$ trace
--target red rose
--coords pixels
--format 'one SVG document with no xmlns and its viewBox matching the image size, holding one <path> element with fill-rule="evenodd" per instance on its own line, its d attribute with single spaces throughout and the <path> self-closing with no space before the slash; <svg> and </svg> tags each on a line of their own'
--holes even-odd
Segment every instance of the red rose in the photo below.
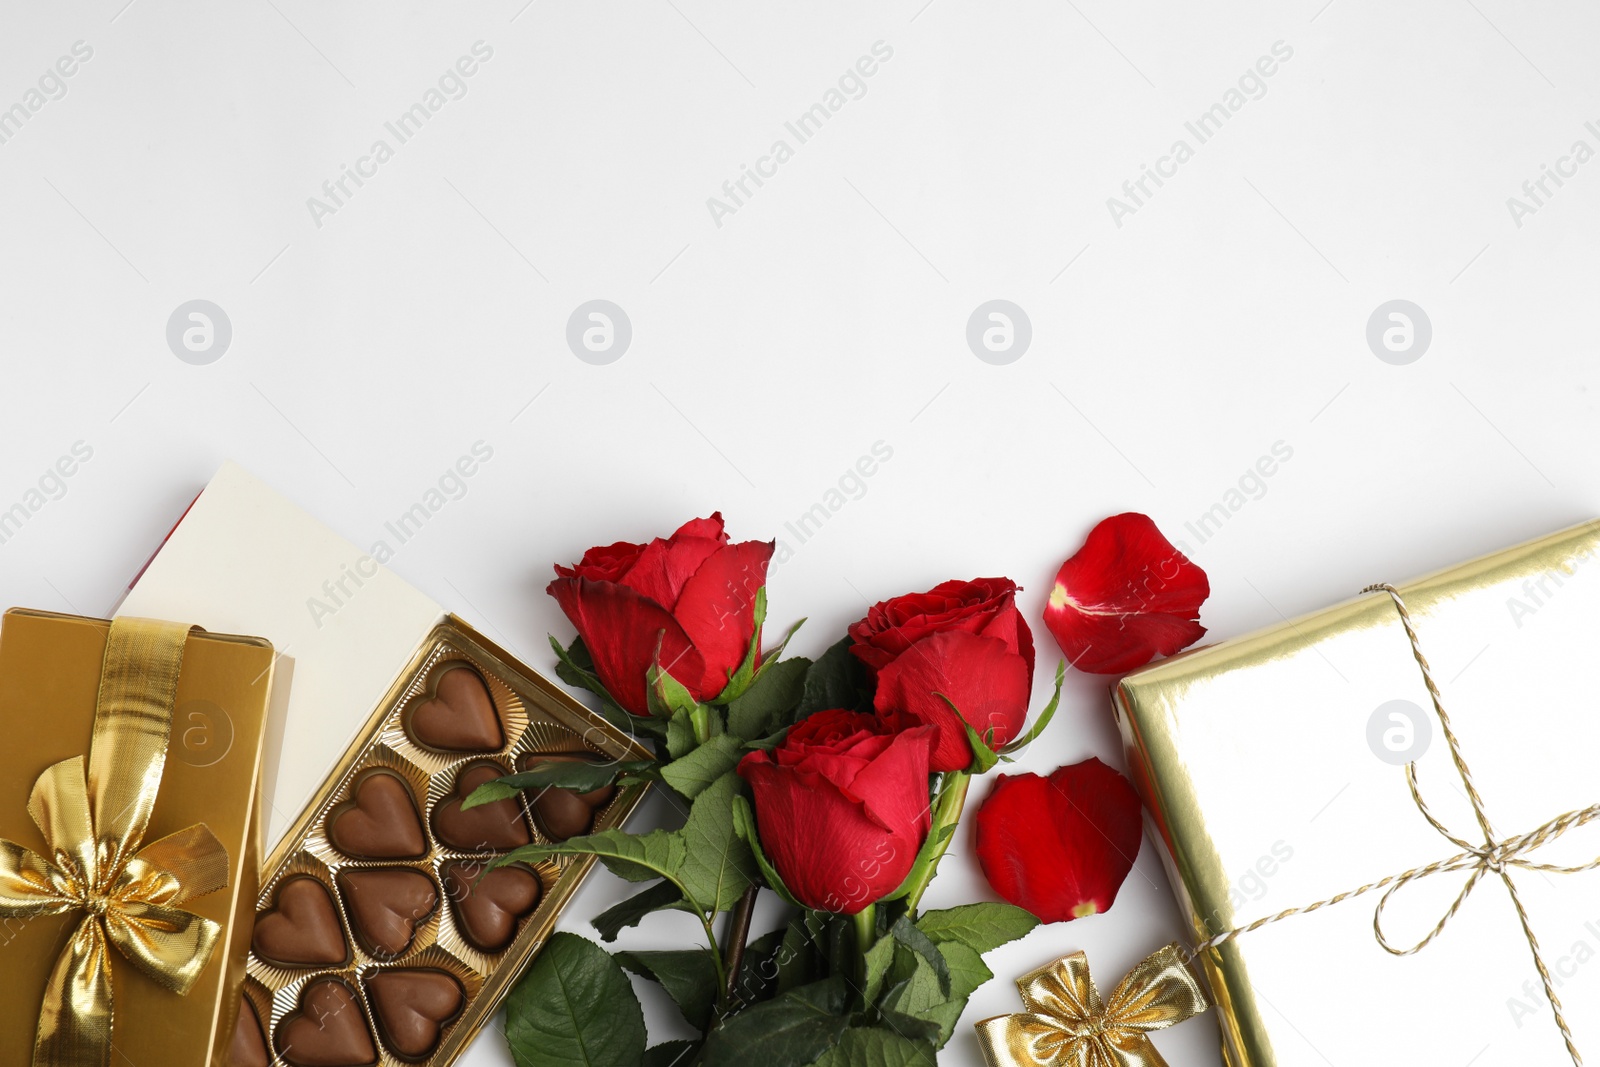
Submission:
<svg viewBox="0 0 1600 1067">
<path fill-rule="evenodd" d="M 1014 602 L 1018 587 L 1006 577 L 944 582 L 926 593 L 905 595 L 874 605 L 864 619 L 850 627 L 853 653 L 878 675 L 874 706 L 881 713 L 902 712 L 939 730 L 931 765 L 933 771 L 964 770 L 972 764 L 973 754 L 962 719 L 998 747 L 1018 735 L 1026 718 L 1032 684 L 1034 652 L 1030 630 Z M 961 712 L 959 718 L 943 698 L 947 698 Z"/>
<path fill-rule="evenodd" d="M 1133 865 L 1141 843 L 1140 800 L 1121 773 L 1093 758 L 1058 770 L 1046 778 L 1034 774 L 1000 775 L 975 819 L 977 855 L 986 878 L 1000 896 L 1047 922 L 1065 921 L 1109 910 Z"/>
<path fill-rule="evenodd" d="M 739 764 L 738 773 L 750 783 L 760 840 L 766 854 L 795 899 L 811 909 L 853 915 L 898 888 L 908 874 L 930 828 L 929 757 L 935 731 L 918 725 L 900 732 L 879 716 L 836 709 L 817 712 L 798 723 L 775 750 L 750 752 Z"/>
<path fill-rule="evenodd" d="M 1025 657 L 1031 672 L 1034 656 L 1031 634 L 1014 601 L 1019 588 L 1008 577 L 945 581 L 925 593 L 903 595 L 873 605 L 866 617 L 849 628 L 854 654 L 874 672 L 891 663 L 917 641 L 934 633 L 957 630 L 1004 640 L 1009 650 Z"/>
<path fill-rule="evenodd" d="M 716 698 L 745 658 L 752 641 L 759 642 L 754 620 L 755 595 L 765 584 L 773 542 L 730 543 L 719 512 L 708 518 L 689 521 L 670 537 L 641 545 L 623 542 L 590 549 L 577 565 L 555 568 L 558 576 L 547 588 L 577 630 L 593 660 L 597 677 L 617 704 L 636 715 L 647 715 L 646 675 L 660 648 L 660 665 L 700 701 Z"/>
</svg>

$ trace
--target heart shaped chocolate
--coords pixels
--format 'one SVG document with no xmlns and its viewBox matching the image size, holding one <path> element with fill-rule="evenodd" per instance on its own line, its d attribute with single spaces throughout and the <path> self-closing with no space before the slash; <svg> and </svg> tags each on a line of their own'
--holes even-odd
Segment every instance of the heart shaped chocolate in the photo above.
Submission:
<svg viewBox="0 0 1600 1067">
<path fill-rule="evenodd" d="M 342 854 L 356 859 L 420 859 L 427 854 L 427 842 L 410 788 L 398 775 L 384 769 L 366 773 L 356 784 L 353 797 L 335 809 L 328 823 L 328 839 Z"/>
<path fill-rule="evenodd" d="M 297 1008 L 284 1017 L 277 1031 L 277 1045 L 282 1058 L 293 1067 L 367 1067 L 376 1063 L 378 1058 L 371 1032 L 355 992 L 341 979 L 326 976 L 308 983 L 302 991 Z"/>
<path fill-rule="evenodd" d="M 490 760 L 470 762 L 458 772 L 453 793 L 434 808 L 433 825 L 435 834 L 441 842 L 453 849 L 470 852 L 507 851 L 531 843 L 531 836 L 515 799 L 508 798 L 463 811 L 462 800 L 480 786 L 510 773 L 500 764 Z"/>
<path fill-rule="evenodd" d="M 606 806 L 616 793 L 614 784 L 584 793 L 576 793 L 569 789 L 546 788 L 534 798 L 530 805 L 536 826 L 547 839 L 557 843 L 591 832 L 597 812 Z M 526 754 L 518 762 L 518 771 L 528 771 L 542 763 L 557 762 L 597 762 L 580 753 Z"/>
<path fill-rule="evenodd" d="M 486 682 L 476 670 L 464 665 L 446 666 L 436 679 L 431 698 L 415 705 L 407 717 L 406 730 L 411 739 L 424 747 L 447 752 L 492 752 L 504 747 L 505 734 Z"/>
<path fill-rule="evenodd" d="M 367 953 L 379 959 L 391 959 L 404 953 L 411 945 L 417 930 L 436 910 L 439 896 L 432 879 L 421 871 L 405 867 L 348 870 L 339 874 L 337 880 L 355 936 Z"/>
<path fill-rule="evenodd" d="M 269 1067 L 271 1057 L 267 1049 L 262 1029 L 254 1007 L 250 1000 L 242 997 L 235 1029 L 229 1050 L 228 1067 Z"/>
<path fill-rule="evenodd" d="M 367 990 L 384 1044 L 400 1058 L 413 1061 L 424 1060 L 437 1047 L 442 1029 L 459 1015 L 465 1003 L 465 994 L 459 982 L 447 972 L 430 969 L 386 969 L 379 971 L 367 980 Z"/>
<path fill-rule="evenodd" d="M 309 875 L 297 875 L 286 879 L 277 887 L 271 907 L 257 914 L 252 939 L 252 949 L 261 960 L 280 966 L 297 967 L 343 964 L 348 958 L 348 949 L 332 896 L 321 881 Z"/>
<path fill-rule="evenodd" d="M 483 865 L 477 861 L 459 860 L 445 865 L 442 870 L 445 886 L 460 931 L 467 942 L 485 953 L 495 953 L 504 949 L 515 938 L 518 922 L 537 907 L 543 895 L 542 881 L 534 871 L 518 866 L 500 867 L 483 874 Z"/>
</svg>

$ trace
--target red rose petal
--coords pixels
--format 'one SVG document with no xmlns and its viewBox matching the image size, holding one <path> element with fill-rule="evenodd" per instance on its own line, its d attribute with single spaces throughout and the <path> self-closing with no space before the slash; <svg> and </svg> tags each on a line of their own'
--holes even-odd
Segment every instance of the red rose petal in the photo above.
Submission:
<svg viewBox="0 0 1600 1067">
<path fill-rule="evenodd" d="M 705 673 L 704 661 L 676 620 L 661 606 L 621 584 L 579 578 L 557 578 L 547 588 L 579 632 L 594 662 L 596 675 L 614 700 L 631 714 L 649 715 L 646 688 L 646 668 L 653 660 L 660 640 L 660 665 L 701 699 L 708 694 L 693 691 Z"/>
<path fill-rule="evenodd" d="M 1114 674 L 1129 671 L 1160 655 L 1170 655 L 1196 642 L 1207 631 L 1198 622 L 1199 608 L 1211 592 L 1206 573 L 1169 543 L 1148 516 L 1131 512 L 1104 519 L 1090 533 L 1082 548 L 1062 565 L 1044 613 L 1045 622 L 1069 660 L 1078 669 L 1093 673 Z"/>
<path fill-rule="evenodd" d="M 643 548 L 633 566 L 620 581 L 669 610 L 673 609 L 685 585 L 706 560 L 728 542 L 720 513 L 714 513 L 711 518 L 689 520 L 668 538 L 657 538 Z"/>
<path fill-rule="evenodd" d="M 1140 802 L 1130 783 L 1119 773 L 1096 758 L 1057 770 L 1047 778 L 1032 774 L 1000 775 L 976 816 L 976 847 L 980 864 L 989 883 L 1001 897 L 1050 924 L 1108 911 L 1133 865 L 1141 843 Z"/>
<path fill-rule="evenodd" d="M 935 634 L 918 641 L 879 671 L 873 707 L 881 713 L 904 712 L 920 722 L 937 728 L 938 736 L 931 762 L 933 771 L 963 770 L 972 765 L 973 753 L 962 719 L 982 736 L 993 729 L 992 746 L 997 748 L 1016 736 L 1025 720 L 1031 692 L 1031 667 L 1020 654 L 1012 652 L 1002 640 L 954 630 Z M 948 698 L 962 713 L 958 717 L 938 694 Z"/>
<path fill-rule="evenodd" d="M 737 669 L 747 654 L 754 630 L 755 596 L 765 584 L 768 564 L 774 552 L 775 542 L 752 542 L 724 545 L 708 556 L 683 586 L 672 613 L 703 658 L 704 673 L 699 683 L 707 700 L 718 695 L 726 685 L 729 674 Z M 759 633 L 753 639 L 759 642 Z"/>
<path fill-rule="evenodd" d="M 931 809 L 926 795 L 895 788 L 897 783 L 926 777 L 932 768 L 929 763 L 935 731 L 927 727 L 914 727 L 894 735 L 882 753 L 870 762 L 852 781 L 848 794 L 861 799 L 865 814 L 884 829 L 914 825 L 920 838 L 931 827 Z"/>
</svg>

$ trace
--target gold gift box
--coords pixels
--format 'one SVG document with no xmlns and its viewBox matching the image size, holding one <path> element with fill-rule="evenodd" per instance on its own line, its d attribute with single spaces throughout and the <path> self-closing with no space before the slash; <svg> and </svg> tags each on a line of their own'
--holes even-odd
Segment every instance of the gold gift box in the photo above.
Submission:
<svg viewBox="0 0 1600 1067">
<path fill-rule="evenodd" d="M 346 966 L 284 969 L 251 955 L 244 990 L 267 1044 L 283 1062 L 279 1032 L 307 984 L 322 976 L 345 980 L 369 1025 L 375 1020 L 367 980 L 387 970 L 421 968 L 445 971 L 460 983 L 468 1000 L 429 1053 L 406 1062 L 442 1067 L 455 1061 L 490 1024 L 511 987 L 546 941 L 596 861 L 584 857 L 536 865 L 543 892 L 537 907 L 517 921 L 515 939 L 495 953 L 480 952 L 464 939 L 439 869 L 468 855 L 442 847 L 428 824 L 461 767 L 485 757 L 511 764 L 532 754 L 578 753 L 602 760 L 649 759 L 650 752 L 517 657 L 384 567 L 394 550 L 384 542 L 362 551 L 238 466 L 226 463 L 189 509 L 123 602 L 126 614 L 189 618 L 212 629 L 263 632 L 282 651 L 263 776 L 267 857 L 251 909 L 267 910 L 284 878 L 308 873 L 329 887 L 350 954 Z M 369 768 L 387 768 L 410 786 L 431 843 L 426 857 L 415 861 L 358 861 L 337 852 L 324 831 L 331 809 L 347 799 L 353 778 Z M 366 866 L 406 866 L 429 875 L 441 904 L 401 957 L 381 960 L 368 954 L 356 936 L 336 874 Z M 472 665 L 486 681 L 504 732 L 504 745 L 495 751 L 452 753 L 425 748 L 408 735 L 404 718 L 442 662 Z M 641 784 L 621 789 L 595 818 L 595 829 L 620 828 L 648 790 Z M 402 1063 L 372 1026 L 380 1067 Z M 524 820 L 535 824 L 522 797 Z"/>
<path fill-rule="evenodd" d="M 147 977 L 113 950 L 115 1063 L 225 1065 L 244 978 L 257 888 L 260 851 L 257 802 L 263 733 L 274 662 L 272 645 L 260 639 L 194 632 L 187 640 L 160 790 L 145 837 L 146 843 L 203 822 L 227 850 L 230 867 L 228 888 L 191 900 L 184 909 L 213 920 L 224 930 L 213 957 L 189 996 L 179 997 Z M 105 621 L 12 609 L 0 625 L 0 836 L 37 851 L 45 845 L 27 809 L 37 775 L 55 763 L 89 753 L 109 624 Z M 0 921 L 0 1064 L 28 1064 L 32 1058 L 36 1021 L 47 979 L 81 914 Z"/>
<path fill-rule="evenodd" d="M 1419 791 L 1440 822 L 1468 845 L 1484 842 L 1398 614 L 1388 595 L 1374 592 L 1240 638 L 1173 657 L 1126 677 L 1112 696 L 1132 771 L 1194 944 L 1215 934 L 1452 856 L 1462 851 L 1428 824 L 1408 790 L 1404 763 L 1415 754 Z M 1373 934 L 1377 892 L 1266 926 L 1200 956 L 1217 1004 L 1225 1057 L 1235 1067 L 1324 1067 L 1331 1063 L 1537 1065 L 1570 1063 L 1509 893 L 1493 872 L 1482 878 L 1436 940 L 1412 956 L 1391 955 Z M 1600 638 L 1600 524 L 1592 522 L 1398 586 L 1499 839 L 1527 833 L 1559 815 L 1600 803 L 1600 712 L 1587 671 Z M 1579 1048 L 1600 1057 L 1600 888 L 1600 871 L 1574 874 L 1515 869 L 1514 878 Z M 1396 893 L 1383 916 L 1384 932 L 1397 947 L 1410 947 L 1445 915 L 1471 872 L 1457 869 L 1417 880 Z M 1600 854 L 1600 828 L 1574 830 L 1527 859 L 1550 865 L 1583 866 Z"/>
</svg>

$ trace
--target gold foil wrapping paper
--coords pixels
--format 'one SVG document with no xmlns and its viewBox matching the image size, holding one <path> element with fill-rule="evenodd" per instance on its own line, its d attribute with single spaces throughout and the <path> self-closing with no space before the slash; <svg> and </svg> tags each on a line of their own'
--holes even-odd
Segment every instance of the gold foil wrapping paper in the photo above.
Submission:
<svg viewBox="0 0 1600 1067">
<path fill-rule="evenodd" d="M 273 665 L 272 646 L 256 639 L 185 633 L 186 627 L 123 621 L 114 647 L 124 654 L 108 656 L 108 622 L 12 610 L 0 633 L 0 836 L 33 853 L 12 872 L 22 876 L 8 894 L 14 902 L 30 890 L 47 906 L 0 920 L 0 1063 L 146 1063 L 223 1064 L 243 980 L 259 854 L 256 801 L 262 736 Z M 35 1056 L 35 1022 L 42 1019 L 41 1043 Z M 97 716 L 97 703 L 122 712 Z"/>
<path fill-rule="evenodd" d="M 1157 664 L 1124 678 L 1113 696 L 1131 767 L 1194 941 L 1457 853 L 1421 815 L 1405 784 L 1405 756 L 1414 754 L 1427 802 L 1443 824 L 1464 838 L 1480 840 L 1399 617 L 1387 596 L 1375 594 Z M 1508 892 L 1492 877 L 1478 886 L 1438 938 L 1416 956 L 1393 957 L 1374 938 L 1372 896 L 1261 928 L 1202 956 L 1232 1067 L 1367 1064 L 1555 1065 L 1569 1062 Z M 1556 815 L 1600 803 L 1600 701 L 1588 669 L 1600 644 L 1600 523 L 1590 523 L 1399 586 L 1485 803 L 1502 837 L 1528 832 Z M 1567 875 L 1513 872 L 1579 1048 L 1600 1060 L 1600 872 Z M 1461 889 L 1461 876 L 1441 875 L 1415 883 L 1391 902 L 1383 922 L 1392 939 L 1409 945 L 1430 931 Z M 1541 851 L 1543 863 L 1580 865 L 1600 854 L 1600 826 L 1576 829 Z"/>
</svg>

